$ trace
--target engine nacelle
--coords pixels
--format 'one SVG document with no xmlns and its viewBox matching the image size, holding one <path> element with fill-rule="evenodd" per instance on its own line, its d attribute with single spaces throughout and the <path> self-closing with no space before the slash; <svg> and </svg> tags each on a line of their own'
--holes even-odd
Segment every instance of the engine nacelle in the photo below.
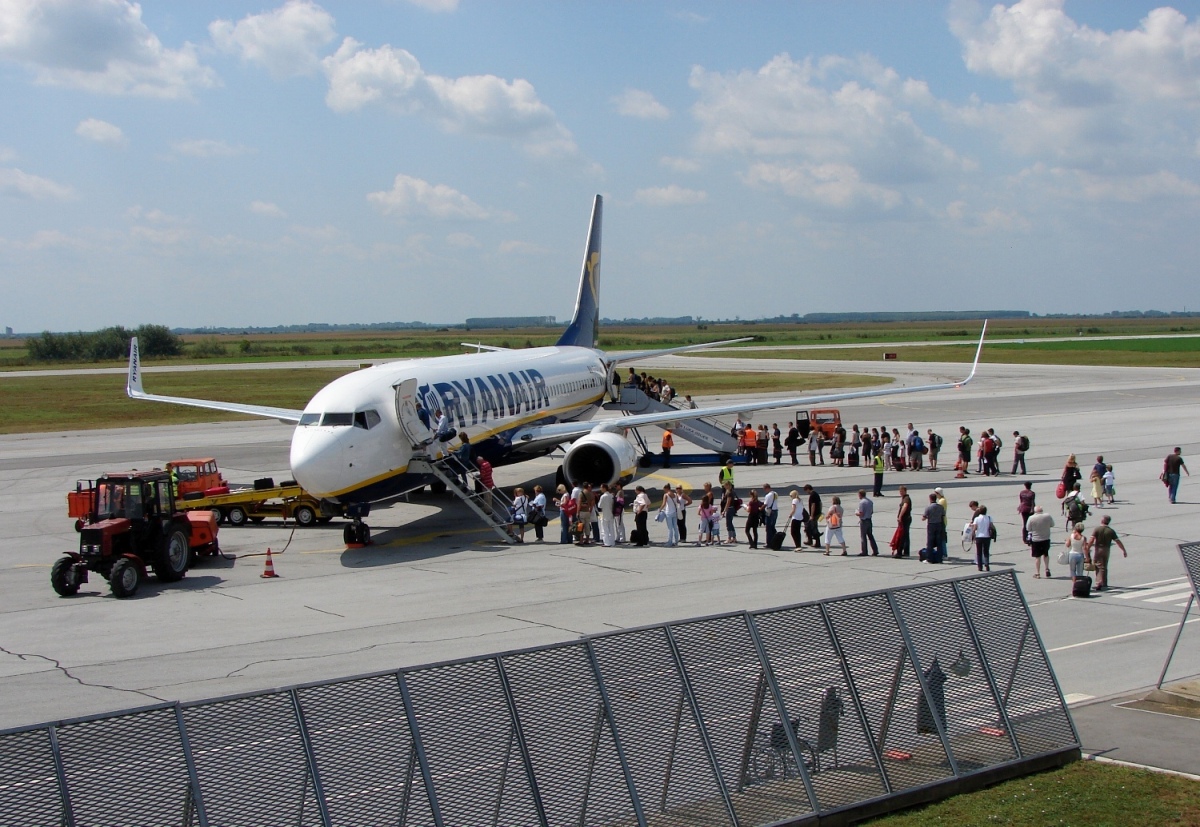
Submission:
<svg viewBox="0 0 1200 827">
<path fill-rule="evenodd" d="M 637 458 L 635 447 L 620 433 L 602 431 L 589 434 L 573 443 L 567 451 L 562 465 L 564 476 L 571 485 L 589 482 L 595 487 L 603 483 L 627 482 L 634 477 Z"/>
</svg>

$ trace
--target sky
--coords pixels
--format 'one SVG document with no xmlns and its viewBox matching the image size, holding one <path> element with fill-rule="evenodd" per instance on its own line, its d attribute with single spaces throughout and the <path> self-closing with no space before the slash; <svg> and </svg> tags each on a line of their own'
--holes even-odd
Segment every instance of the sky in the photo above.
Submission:
<svg viewBox="0 0 1200 827">
<path fill-rule="evenodd" d="M 571 316 L 593 195 L 605 196 L 600 299 L 604 317 L 692 316 L 723 320 L 838 311 L 1010 309 L 1046 313 L 1200 309 L 1200 0 L 1161 7 L 1135 0 L 977 2 L 582 2 L 578 0 L 289 0 L 279 3 L 94 0 L 0 0 L 0 323 L 19 332 L 93 330 L 106 326 L 237 327 L 315 323 L 442 322 L 501 315 Z"/>
</svg>

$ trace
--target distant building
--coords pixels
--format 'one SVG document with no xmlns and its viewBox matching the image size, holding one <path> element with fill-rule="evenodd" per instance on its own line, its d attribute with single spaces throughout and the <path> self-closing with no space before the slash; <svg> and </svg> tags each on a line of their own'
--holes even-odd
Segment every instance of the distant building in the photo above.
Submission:
<svg viewBox="0 0 1200 827">
<path fill-rule="evenodd" d="M 553 326 L 556 324 L 556 318 L 552 316 L 533 316 L 531 317 L 488 317 L 466 318 L 465 323 L 466 327 L 475 329 L 518 328 Z"/>
<path fill-rule="evenodd" d="M 12 338 L 14 334 L 12 327 L 6 326 L 5 331 L 5 338 Z"/>
</svg>

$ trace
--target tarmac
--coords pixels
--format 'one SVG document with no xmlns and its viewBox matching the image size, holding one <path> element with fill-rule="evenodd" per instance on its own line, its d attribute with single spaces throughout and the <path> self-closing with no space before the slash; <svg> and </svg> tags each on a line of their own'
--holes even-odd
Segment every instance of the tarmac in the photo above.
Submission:
<svg viewBox="0 0 1200 827">
<path fill-rule="evenodd" d="M 1200 781 L 1200 692 L 1200 681 L 1194 679 L 1165 685 L 1161 691 L 1152 689 L 1086 703 L 1070 709 L 1078 732 L 1085 757 L 1183 774 Z"/>
</svg>

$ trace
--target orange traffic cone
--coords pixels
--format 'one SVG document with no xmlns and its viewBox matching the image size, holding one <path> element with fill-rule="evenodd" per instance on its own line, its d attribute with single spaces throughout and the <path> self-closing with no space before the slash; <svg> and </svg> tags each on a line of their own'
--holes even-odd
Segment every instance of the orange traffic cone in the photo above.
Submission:
<svg viewBox="0 0 1200 827">
<path fill-rule="evenodd" d="M 272 554 L 269 546 L 266 552 L 266 558 L 264 572 L 260 577 L 265 579 L 268 578 L 278 578 L 279 576 L 274 569 Z"/>
<path fill-rule="evenodd" d="M 961 479 L 966 477 L 965 470 L 965 466 L 960 458 L 957 462 L 956 460 L 955 468 L 956 472 L 955 477 L 957 479 Z"/>
</svg>

